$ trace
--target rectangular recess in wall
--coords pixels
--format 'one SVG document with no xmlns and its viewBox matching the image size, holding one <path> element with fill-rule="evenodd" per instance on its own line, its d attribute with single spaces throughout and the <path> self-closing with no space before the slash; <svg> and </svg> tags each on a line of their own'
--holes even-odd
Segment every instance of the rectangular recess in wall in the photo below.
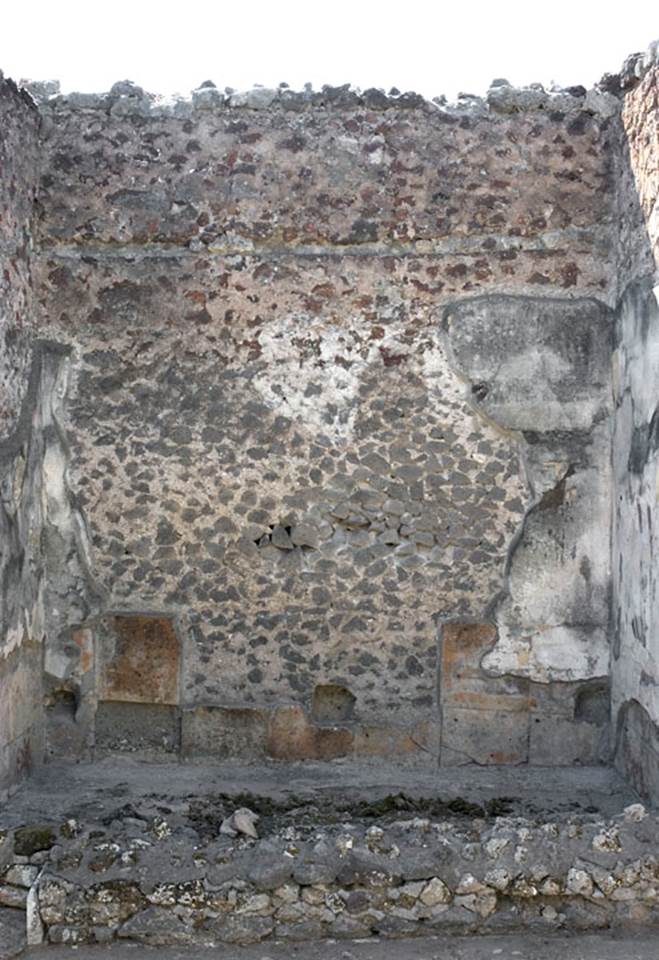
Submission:
<svg viewBox="0 0 659 960">
<path fill-rule="evenodd" d="M 98 692 L 99 700 L 174 705 L 179 703 L 180 643 L 172 617 L 160 614 L 143 614 L 121 613 L 106 617 L 102 623 L 99 632 L 99 665 Z"/>
</svg>

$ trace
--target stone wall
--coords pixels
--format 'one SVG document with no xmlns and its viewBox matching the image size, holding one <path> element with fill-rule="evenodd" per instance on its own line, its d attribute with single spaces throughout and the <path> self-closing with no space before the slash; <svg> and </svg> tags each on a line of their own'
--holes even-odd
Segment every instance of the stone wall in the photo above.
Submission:
<svg viewBox="0 0 659 960">
<path fill-rule="evenodd" d="M 654 45 L 648 56 L 630 61 L 622 116 L 627 149 L 621 197 L 623 231 L 620 268 L 621 290 L 614 368 L 616 415 L 613 453 L 615 490 L 613 574 L 614 596 L 613 610 L 615 639 L 612 663 L 613 703 L 617 734 L 616 760 L 619 767 L 645 795 L 659 798 L 659 650 L 657 612 L 656 532 L 657 528 L 658 413 L 656 384 L 659 376 L 659 308 L 657 302 L 659 274 L 659 76 Z"/>
<path fill-rule="evenodd" d="M 523 928 L 545 934 L 658 925 L 659 917 L 659 861 L 656 850 L 658 819 L 636 803 L 610 819 L 580 812 L 560 817 L 492 816 L 476 806 L 462 817 L 433 799 L 420 809 L 405 807 L 387 815 L 374 816 L 378 803 L 361 802 L 332 822 L 325 822 L 316 802 L 306 810 L 299 797 L 279 805 L 267 800 L 262 818 L 230 797 L 182 802 L 161 795 L 118 806 L 111 821 L 69 816 L 63 823 L 34 823 L 0 834 L 0 911 L 25 911 L 27 943 L 108 943 L 118 939 L 132 944 L 213 946 L 274 940 L 299 941 L 503 932 Z"/>
<path fill-rule="evenodd" d="M 104 95 L 58 96 L 50 86 L 32 87 L 40 108 L 8 82 L 0 84 L 2 183 L 0 191 L 3 424 L 3 642 L 10 658 L 3 785 L 14 782 L 29 753 L 83 757 L 110 749 L 155 756 L 303 759 L 375 754 L 431 763 L 595 763 L 609 758 L 610 679 L 613 685 L 619 764 L 647 794 L 659 783 L 652 567 L 655 436 L 657 202 L 657 72 L 655 48 L 591 91 L 493 86 L 485 99 L 464 97 L 456 104 L 338 87 L 298 94 L 285 88 L 227 95 L 206 83 L 187 101 L 163 102 L 125 81 Z M 611 624 L 611 515 L 613 511 L 614 620 Z M 634 746 L 641 735 L 656 745 L 640 756 Z"/>
<path fill-rule="evenodd" d="M 19 416 L 28 385 L 33 323 L 31 268 L 33 202 L 38 174 L 38 114 L 31 100 L 0 74 L 0 574 L 3 586 L 0 603 L 0 797 L 29 770 L 34 759 L 39 757 L 42 722 L 41 717 L 42 621 L 40 563 L 38 544 L 39 485 L 35 475 L 40 454 L 29 441 L 28 415 Z M 32 396 L 38 395 L 40 374 L 34 371 Z"/>
<path fill-rule="evenodd" d="M 318 95 L 259 90 L 227 99 L 212 86 L 196 90 L 191 103 L 162 104 L 130 84 L 117 84 L 107 96 L 50 97 L 42 106 L 44 163 L 40 189 L 38 292 L 43 332 L 75 350 L 67 412 L 70 488 L 89 525 L 97 606 L 88 623 L 69 615 L 72 631 L 93 638 L 99 674 L 98 745 L 159 752 L 267 754 L 284 759 L 357 753 L 413 754 L 424 762 L 564 762 L 567 729 L 571 730 L 569 761 L 601 758 L 608 699 L 609 353 L 615 286 L 617 100 L 609 94 L 493 88 L 485 101 L 467 99 L 453 109 L 415 97 L 327 89 Z M 159 682 L 137 691 L 133 681 L 147 650 L 156 651 Z M 450 636 L 471 637 L 469 671 L 450 651 Z M 80 671 L 77 646 L 61 634 L 57 654 L 74 653 L 68 676 Z"/>
<path fill-rule="evenodd" d="M 33 101 L 11 81 L 3 78 L 0 71 L 0 438 L 9 434 L 16 424 L 27 385 L 34 323 L 32 266 L 33 260 L 33 229 L 34 203 L 39 173 L 39 149 L 38 138 L 39 114 Z"/>
</svg>

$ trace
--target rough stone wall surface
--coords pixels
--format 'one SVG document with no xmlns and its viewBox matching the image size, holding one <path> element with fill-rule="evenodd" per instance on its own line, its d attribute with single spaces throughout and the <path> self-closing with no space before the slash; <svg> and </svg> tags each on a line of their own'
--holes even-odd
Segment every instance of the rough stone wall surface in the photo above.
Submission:
<svg viewBox="0 0 659 960">
<path fill-rule="evenodd" d="M 43 619 L 38 538 L 39 520 L 39 451 L 26 440 L 27 423 L 20 423 L 21 404 L 27 390 L 33 325 L 31 273 L 31 225 L 37 178 L 37 140 L 38 114 L 32 102 L 0 74 L 0 573 L 3 585 L 0 603 L 0 797 L 25 774 L 38 756 L 41 732 L 41 647 Z M 34 396 L 40 393 L 34 380 Z"/>
<path fill-rule="evenodd" d="M 54 398 L 61 389 L 62 361 L 58 351 L 52 352 L 43 344 L 37 348 L 22 412 L 15 432 L 0 447 L 2 465 L 0 515 L 0 571 L 3 586 L 2 607 L 0 611 L 1 638 L 0 655 L 0 796 L 6 793 L 43 758 L 44 736 L 42 682 L 46 617 L 47 574 L 42 549 L 47 521 L 49 493 L 44 480 L 47 464 L 58 444 Z"/>
<path fill-rule="evenodd" d="M 659 309 L 657 302 L 659 259 L 659 66 L 645 63 L 635 85 L 625 96 L 622 115 L 627 146 L 627 167 L 622 182 L 622 233 L 620 278 L 623 286 L 617 321 L 617 348 L 614 354 L 615 425 L 613 451 L 614 477 L 613 624 L 615 635 L 612 664 L 613 705 L 617 731 L 616 762 L 645 795 L 659 798 L 659 692 L 656 551 L 659 431 L 656 383 L 659 376 Z"/>
<path fill-rule="evenodd" d="M 225 943 L 250 943 L 272 939 L 304 941 L 487 932 L 526 928 L 547 933 L 647 926 L 657 928 L 659 905 L 659 860 L 656 854 L 657 819 L 636 803 L 610 819 L 579 813 L 564 817 L 477 816 L 458 817 L 435 810 L 442 801 L 431 801 L 427 817 L 401 810 L 397 816 L 361 818 L 358 808 L 350 812 L 350 822 L 329 824 L 298 805 L 295 818 L 279 814 L 262 835 L 261 817 L 224 796 L 210 810 L 201 800 L 163 805 L 163 796 L 118 808 L 110 824 L 70 816 L 62 824 L 40 823 L 0 833 L 0 908 L 25 912 L 28 943 L 109 943 L 116 939 L 155 946 L 190 944 L 210 947 Z"/>
<path fill-rule="evenodd" d="M 616 227 L 613 150 L 620 134 L 606 97 L 604 112 L 583 96 L 532 97 L 521 106 L 508 88 L 454 111 L 411 98 L 272 96 L 225 104 L 211 87 L 188 103 L 164 108 L 130 85 L 119 85 L 106 98 L 52 98 L 43 107 L 44 160 L 40 194 L 38 289 L 43 331 L 75 349 L 67 427 L 71 450 L 67 481 L 89 524 L 100 619 L 86 625 L 104 651 L 120 648 L 108 635 L 107 613 L 169 617 L 181 642 L 174 646 L 183 708 L 183 741 L 194 754 L 199 708 L 254 709 L 271 753 L 348 752 L 366 739 L 390 751 L 392 726 L 408 732 L 422 755 L 437 753 L 440 721 L 440 624 L 494 620 L 500 639 L 484 661 L 482 686 L 442 751 L 447 763 L 494 757 L 476 733 L 500 722 L 511 727 L 510 763 L 527 761 L 531 710 L 573 723 L 577 698 L 608 673 L 608 435 L 606 423 Z M 359 728 L 308 729 L 315 687 L 342 687 Z M 505 677 L 523 693 L 521 719 L 501 715 L 487 690 Z M 120 726 L 122 696 L 115 686 L 106 709 Z M 585 753 L 592 760 L 602 723 L 594 723 Z M 169 703 L 160 703 L 156 728 L 169 724 Z"/>
<path fill-rule="evenodd" d="M 27 384 L 34 316 L 32 304 L 33 288 L 31 273 L 33 208 L 38 179 L 38 136 L 39 116 L 35 104 L 10 81 L 3 78 L 0 72 L 0 439 L 8 434 L 16 423 Z"/>
</svg>

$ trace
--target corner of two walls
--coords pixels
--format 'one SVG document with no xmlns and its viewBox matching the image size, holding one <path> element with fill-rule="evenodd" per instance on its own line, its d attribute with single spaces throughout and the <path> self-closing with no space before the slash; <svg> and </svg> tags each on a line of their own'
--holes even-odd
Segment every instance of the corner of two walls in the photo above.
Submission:
<svg viewBox="0 0 659 960">
<path fill-rule="evenodd" d="M 59 342 L 40 339 L 36 308 L 35 259 L 35 203 L 41 170 L 40 119 L 35 103 L 9 80 L 0 77 L 0 583 L 0 796 L 5 798 L 51 751 L 45 714 L 67 712 L 72 692 L 70 663 L 75 659 L 68 653 L 65 672 L 58 648 L 74 645 L 70 618 L 88 619 L 90 608 L 85 600 L 89 593 L 80 558 L 86 555 L 84 522 L 68 489 L 66 477 L 69 454 L 64 417 L 72 348 Z M 75 683 L 75 699 L 79 700 L 80 683 Z M 60 725 L 56 720 L 50 727 L 56 733 Z"/>
<path fill-rule="evenodd" d="M 623 102 L 622 121 L 624 133 L 619 197 L 621 229 L 619 275 L 620 288 L 613 369 L 615 411 L 613 449 L 614 496 L 612 573 L 613 599 L 612 704 L 616 742 L 615 763 L 643 796 L 659 802 L 659 347 L 659 68 L 656 58 L 640 62 Z"/>
</svg>

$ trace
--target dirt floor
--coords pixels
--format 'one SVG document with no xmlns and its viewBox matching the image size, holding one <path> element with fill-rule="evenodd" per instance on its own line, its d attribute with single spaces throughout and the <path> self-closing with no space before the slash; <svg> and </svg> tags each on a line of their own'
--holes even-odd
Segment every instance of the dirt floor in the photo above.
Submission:
<svg viewBox="0 0 659 960">
<path fill-rule="evenodd" d="M 609 767 L 538 768 L 534 767 L 443 768 L 438 770 L 390 766 L 380 763 L 348 762 L 247 765 L 150 764 L 111 756 L 98 763 L 74 765 L 56 764 L 45 766 L 0 811 L 0 828 L 13 828 L 24 823 L 73 815 L 99 821 L 144 798 L 167 801 L 187 799 L 201 827 L 206 821 L 210 829 L 223 814 L 230 797 L 234 806 L 237 798 L 261 814 L 263 827 L 284 825 L 289 817 L 304 818 L 311 824 L 332 821 L 348 813 L 357 818 L 400 816 L 402 812 L 430 816 L 480 816 L 507 815 L 550 818 L 575 813 L 588 813 L 611 817 L 639 798 Z"/>
</svg>

